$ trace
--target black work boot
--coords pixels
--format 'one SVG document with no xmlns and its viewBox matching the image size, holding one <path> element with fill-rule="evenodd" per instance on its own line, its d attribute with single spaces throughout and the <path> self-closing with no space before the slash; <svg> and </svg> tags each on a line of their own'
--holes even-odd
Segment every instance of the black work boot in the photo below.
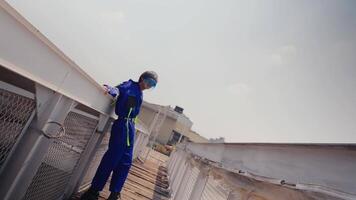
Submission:
<svg viewBox="0 0 356 200">
<path fill-rule="evenodd" d="M 121 200 L 121 197 L 120 192 L 111 192 L 110 195 L 107 200 Z"/>
<path fill-rule="evenodd" d="M 96 190 L 92 188 L 88 188 L 90 189 L 88 190 L 84 193 L 83 194 L 80 199 L 81 200 L 98 200 L 99 195 L 99 191 Z"/>
</svg>

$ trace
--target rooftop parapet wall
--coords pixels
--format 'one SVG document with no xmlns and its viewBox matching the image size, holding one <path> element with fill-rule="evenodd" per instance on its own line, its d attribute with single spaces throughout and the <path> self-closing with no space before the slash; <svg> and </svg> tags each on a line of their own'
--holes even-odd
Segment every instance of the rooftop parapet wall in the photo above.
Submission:
<svg viewBox="0 0 356 200">
<path fill-rule="evenodd" d="M 231 196 L 256 196 L 253 199 L 356 199 L 356 145 L 330 144 L 235 144 L 231 143 L 219 144 L 200 144 L 188 143 L 178 147 L 178 151 L 174 153 L 168 169 L 175 178 L 170 180 L 174 180 L 177 176 L 175 172 L 177 165 L 182 162 L 193 162 L 197 166 L 210 169 L 210 175 L 219 181 L 225 184 L 231 192 Z M 179 154 L 180 159 L 176 159 Z"/>
</svg>

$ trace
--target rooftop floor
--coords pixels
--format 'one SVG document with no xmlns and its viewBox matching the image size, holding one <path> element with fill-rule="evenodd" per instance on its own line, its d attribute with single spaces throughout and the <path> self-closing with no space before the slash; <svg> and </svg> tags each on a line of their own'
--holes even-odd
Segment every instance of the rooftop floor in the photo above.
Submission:
<svg viewBox="0 0 356 200">
<path fill-rule="evenodd" d="M 169 158 L 155 151 L 151 151 L 147 159 L 144 163 L 138 160 L 134 161 L 127 179 L 121 193 L 121 198 L 124 200 L 168 200 L 169 195 L 167 189 L 168 188 L 167 171 L 164 162 Z M 99 199 L 103 200 L 107 199 L 110 194 L 109 188 L 110 178 L 104 188 L 104 189 L 100 194 Z M 79 200 L 80 196 L 84 191 L 76 193 L 72 198 L 72 200 Z"/>
</svg>

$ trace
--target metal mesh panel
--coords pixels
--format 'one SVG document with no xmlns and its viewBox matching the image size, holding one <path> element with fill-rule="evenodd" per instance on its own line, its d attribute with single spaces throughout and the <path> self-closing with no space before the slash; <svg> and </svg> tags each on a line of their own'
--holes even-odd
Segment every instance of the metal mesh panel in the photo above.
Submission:
<svg viewBox="0 0 356 200">
<path fill-rule="evenodd" d="M 35 101 L 32 99 L 10 92 L 6 90 L 0 89 L 0 169 L 1 169 L 6 159 L 14 145 L 18 139 L 21 132 L 35 108 Z"/>
<path fill-rule="evenodd" d="M 84 116 L 74 112 L 70 112 L 66 118 L 64 123 L 66 130 L 65 135 L 62 137 L 54 140 L 49 149 L 45 157 L 25 195 L 24 199 L 29 200 L 36 200 L 41 199 L 52 200 L 56 200 L 62 196 L 66 188 L 66 186 L 81 155 L 95 129 L 98 122 L 97 120 Z"/>
<path fill-rule="evenodd" d="M 102 158 L 104 154 L 108 148 L 108 146 L 110 135 L 110 129 L 109 132 L 106 133 L 99 147 L 96 152 L 94 157 L 91 162 L 89 167 L 83 180 L 81 184 L 81 188 L 83 188 L 87 186 L 91 183 L 92 179 L 94 176 Z"/>
</svg>

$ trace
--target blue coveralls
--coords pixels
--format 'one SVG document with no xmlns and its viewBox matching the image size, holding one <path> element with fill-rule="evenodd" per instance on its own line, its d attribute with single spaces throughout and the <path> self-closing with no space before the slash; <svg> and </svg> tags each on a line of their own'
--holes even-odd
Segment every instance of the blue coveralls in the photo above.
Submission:
<svg viewBox="0 0 356 200">
<path fill-rule="evenodd" d="M 119 95 L 115 107 L 115 112 L 118 116 L 118 119 L 114 121 L 112 126 L 108 149 L 104 155 L 93 179 L 91 187 L 96 190 L 101 191 L 104 187 L 109 177 L 111 172 L 113 172 L 110 187 L 110 192 L 120 192 L 126 179 L 132 163 L 132 158 L 134 142 L 135 125 L 134 119 L 139 113 L 143 97 L 138 82 L 130 80 L 116 86 L 119 90 Z"/>
</svg>

